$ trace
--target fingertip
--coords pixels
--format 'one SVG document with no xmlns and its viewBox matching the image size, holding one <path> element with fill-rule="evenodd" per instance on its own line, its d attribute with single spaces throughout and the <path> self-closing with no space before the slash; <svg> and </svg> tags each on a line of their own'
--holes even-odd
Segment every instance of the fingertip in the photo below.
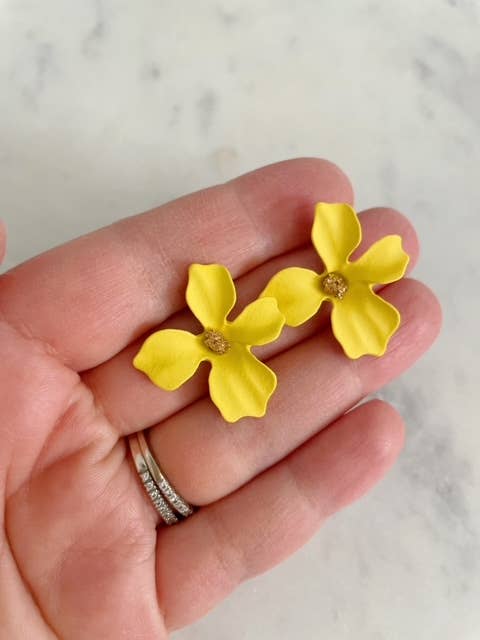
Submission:
<svg viewBox="0 0 480 640">
<path fill-rule="evenodd" d="M 340 192 L 343 196 L 341 199 L 337 198 L 332 198 L 331 202 L 345 202 L 353 205 L 354 201 L 354 192 L 352 184 L 346 173 L 336 164 L 329 160 L 323 158 L 307 157 L 301 157 L 288 161 L 291 167 L 301 172 L 303 176 L 307 177 L 314 183 L 322 180 L 322 184 L 329 187 L 333 196 Z"/>
<path fill-rule="evenodd" d="M 401 236 L 403 249 L 409 255 L 410 259 L 408 267 L 408 273 L 412 270 L 418 261 L 420 253 L 420 241 L 416 230 L 411 220 L 404 214 L 399 211 L 392 208 L 384 208 L 381 215 L 391 220 L 395 227 L 395 233 Z"/>
<path fill-rule="evenodd" d="M 388 207 L 374 207 L 366 210 L 361 213 L 362 227 L 368 222 L 369 232 L 359 251 L 352 255 L 352 259 L 364 252 L 367 247 L 363 244 L 371 245 L 382 237 L 388 229 L 388 235 L 392 234 L 399 235 L 402 239 L 402 246 L 404 250 L 409 256 L 410 260 L 407 268 L 407 272 L 411 272 L 417 263 L 419 258 L 420 250 L 420 243 L 418 235 L 414 226 L 410 219 L 404 214 L 395 209 Z"/>
<path fill-rule="evenodd" d="M 271 198 L 292 198 L 292 205 L 296 202 L 311 210 L 317 201 L 353 203 L 354 195 L 352 184 L 346 174 L 334 163 L 326 159 L 310 157 L 299 157 L 266 165 L 237 178 L 233 181 L 254 189 L 260 187 L 263 195 L 267 192 L 271 193 Z"/>
<path fill-rule="evenodd" d="M 307 190 L 311 189 L 314 195 L 312 204 L 316 204 L 317 201 L 336 202 L 344 202 L 353 204 L 354 200 L 354 191 L 350 180 L 344 171 L 336 164 L 326 159 L 313 157 L 300 157 L 276 163 L 270 166 L 278 168 L 281 171 L 287 172 L 291 179 L 297 181 L 299 188 L 303 188 Z"/>
<path fill-rule="evenodd" d="M 399 413 L 392 405 L 385 401 L 378 399 L 374 399 L 362 406 L 367 413 L 365 419 L 369 424 L 368 437 L 368 446 L 372 460 L 376 461 L 377 465 L 386 469 L 394 463 L 403 447 L 405 438 L 405 425 L 402 417 Z"/>
<path fill-rule="evenodd" d="M 414 332 L 413 336 L 410 336 L 410 341 L 414 343 L 425 345 L 425 350 L 432 345 L 438 336 L 441 330 L 443 315 L 442 309 L 439 300 L 433 291 L 424 283 L 411 278 L 406 278 L 403 282 L 408 286 L 404 287 L 405 297 L 402 301 L 403 321 L 405 325 L 409 320 Z"/>
<path fill-rule="evenodd" d="M 404 424 L 402 418 L 392 406 L 382 400 L 372 400 L 358 406 L 340 418 L 317 436 L 320 449 L 324 490 L 322 494 L 321 512 L 326 516 L 333 514 L 361 497 L 380 481 L 396 461 L 404 443 Z"/>
<path fill-rule="evenodd" d="M 435 295 L 425 284 L 410 278 L 405 278 L 382 289 L 380 296 L 400 310 L 401 322 L 397 331 L 391 338 L 385 355 L 377 359 L 376 366 L 371 369 L 368 357 L 359 361 L 360 372 L 364 367 L 372 374 L 367 378 L 362 377 L 364 384 L 363 390 L 366 394 L 395 378 L 398 374 L 408 369 L 428 350 L 435 341 L 441 329 L 442 319 L 442 313 L 439 301 Z"/>
</svg>

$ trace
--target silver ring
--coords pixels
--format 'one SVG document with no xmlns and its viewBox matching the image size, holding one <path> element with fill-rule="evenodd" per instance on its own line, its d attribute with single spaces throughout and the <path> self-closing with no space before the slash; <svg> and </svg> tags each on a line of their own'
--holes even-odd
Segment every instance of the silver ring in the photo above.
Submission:
<svg viewBox="0 0 480 640">
<path fill-rule="evenodd" d="M 132 434 L 128 438 L 130 449 L 135 466 L 140 479 L 153 505 L 160 515 L 162 519 L 166 524 L 171 525 L 177 523 L 178 519 L 169 505 L 162 495 L 151 475 L 146 462 L 141 451 L 136 434 Z"/>
<path fill-rule="evenodd" d="M 193 513 L 193 509 L 174 488 L 160 468 L 149 448 L 143 432 L 139 432 L 129 435 L 128 440 L 131 454 L 139 477 L 152 503 L 164 522 L 168 525 L 172 525 L 179 522 L 176 512 L 185 518 Z"/>
<path fill-rule="evenodd" d="M 149 471 L 163 496 L 175 510 L 183 516 L 187 517 L 193 513 L 193 509 L 191 505 L 183 499 L 183 498 L 174 488 L 160 468 L 149 448 L 143 431 L 137 433 L 138 442 L 143 456 L 147 464 Z"/>
</svg>

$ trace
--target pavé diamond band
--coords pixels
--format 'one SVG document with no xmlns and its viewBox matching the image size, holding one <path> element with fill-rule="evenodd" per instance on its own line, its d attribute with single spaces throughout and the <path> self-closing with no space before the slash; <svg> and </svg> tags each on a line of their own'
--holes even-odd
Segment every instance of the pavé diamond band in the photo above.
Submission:
<svg viewBox="0 0 480 640">
<path fill-rule="evenodd" d="M 193 508 L 176 491 L 158 465 L 149 448 L 143 431 L 137 433 L 138 442 L 143 456 L 147 464 L 149 471 L 163 496 L 174 509 L 183 516 L 187 517 L 193 513 Z"/>
<path fill-rule="evenodd" d="M 193 509 L 174 488 L 160 468 L 157 462 L 151 452 L 143 432 L 139 432 L 129 436 L 128 438 L 130 449 L 135 466 L 140 479 L 153 505 L 160 515 L 163 521 L 168 525 L 176 524 L 180 521 L 175 512 L 186 518 L 193 513 Z"/>
</svg>

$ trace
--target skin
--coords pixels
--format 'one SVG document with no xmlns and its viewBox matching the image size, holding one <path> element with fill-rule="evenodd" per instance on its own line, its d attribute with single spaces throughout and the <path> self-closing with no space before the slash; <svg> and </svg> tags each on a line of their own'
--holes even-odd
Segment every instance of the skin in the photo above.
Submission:
<svg viewBox="0 0 480 640">
<path fill-rule="evenodd" d="M 370 490 L 393 464 L 401 448 L 405 431 L 401 418 L 390 405 L 375 399 L 347 413 L 358 401 L 408 369 L 432 344 L 440 328 L 440 310 L 434 295 L 421 283 L 407 279 L 384 288 L 381 295 L 400 309 L 403 322 L 383 358 L 346 359 L 328 327 L 328 308 L 297 330 L 286 329 L 279 340 L 257 351 L 278 374 L 279 385 L 265 418 L 225 425 L 206 395 L 206 366 L 174 394 L 158 389 L 130 364 L 144 336 L 159 327 L 198 328 L 183 302 L 189 263 L 224 263 L 235 277 L 240 309 L 259 294 L 272 274 L 289 265 L 321 268 L 309 238 L 315 201 L 353 202 L 349 179 L 335 166 L 319 159 L 299 159 L 275 164 L 128 219 L 39 256 L 0 277 L 0 616 L 4 638 L 55 638 L 166 638 L 171 630 L 188 625 L 205 614 L 245 580 L 272 567 L 305 543 L 329 516 Z M 128 456 L 124 435 L 150 427 L 150 446 L 169 478 L 186 499 L 200 507 L 192 517 L 173 527 L 160 526 Z M 410 222 L 397 211 L 381 208 L 360 214 L 365 237 L 358 255 L 375 240 L 389 233 L 401 234 L 413 267 L 418 255 L 418 241 Z M 5 230 L 0 226 L 0 256 L 4 254 Z"/>
</svg>

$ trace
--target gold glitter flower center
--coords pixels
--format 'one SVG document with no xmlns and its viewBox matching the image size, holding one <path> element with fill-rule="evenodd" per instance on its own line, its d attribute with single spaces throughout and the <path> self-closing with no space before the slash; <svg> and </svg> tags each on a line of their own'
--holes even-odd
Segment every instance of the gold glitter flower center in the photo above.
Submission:
<svg viewBox="0 0 480 640">
<path fill-rule="evenodd" d="M 336 298 L 342 300 L 347 292 L 349 287 L 346 279 L 340 274 L 335 272 L 331 272 L 326 275 L 322 280 L 321 285 L 324 293 L 328 295 Z"/>
<path fill-rule="evenodd" d="M 224 354 L 229 350 L 231 345 L 219 331 L 208 329 L 206 329 L 203 336 L 203 341 L 206 346 L 213 352 L 220 355 Z"/>
</svg>

